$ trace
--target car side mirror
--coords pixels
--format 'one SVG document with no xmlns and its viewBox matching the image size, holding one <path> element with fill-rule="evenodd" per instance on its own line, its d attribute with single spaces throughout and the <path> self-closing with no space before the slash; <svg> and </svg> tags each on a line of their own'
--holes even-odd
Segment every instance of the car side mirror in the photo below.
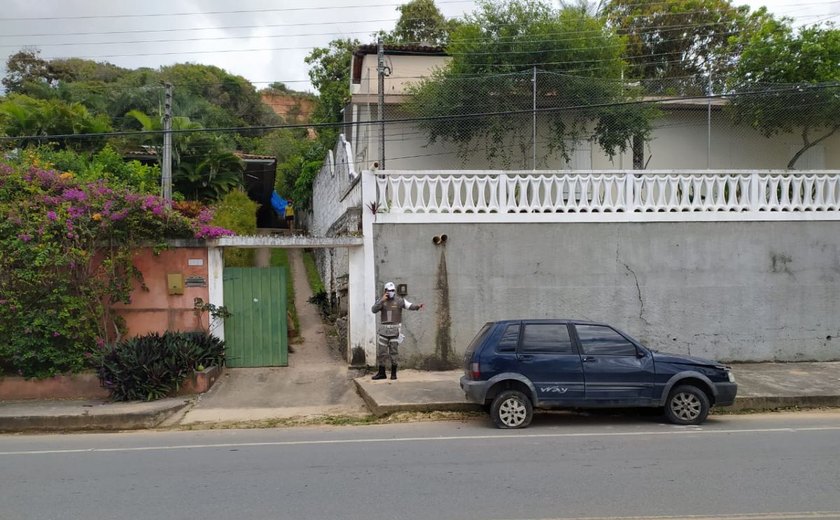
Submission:
<svg viewBox="0 0 840 520">
<path fill-rule="evenodd" d="M 636 357 L 639 358 L 643 358 L 646 356 L 646 352 L 642 350 L 638 349 L 636 351 Z"/>
</svg>

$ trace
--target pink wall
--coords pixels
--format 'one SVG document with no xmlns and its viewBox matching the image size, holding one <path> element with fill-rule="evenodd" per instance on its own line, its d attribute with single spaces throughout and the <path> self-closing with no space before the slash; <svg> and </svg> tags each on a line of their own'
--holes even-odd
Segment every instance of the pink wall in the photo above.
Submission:
<svg viewBox="0 0 840 520">
<path fill-rule="evenodd" d="M 207 249 L 202 247 L 179 247 L 165 250 L 156 256 L 150 247 L 137 251 L 133 264 L 142 272 L 146 290 L 137 282 L 131 296 L 131 303 L 127 305 L 118 304 L 113 307 L 126 321 L 127 330 L 126 337 L 141 335 L 151 332 L 207 330 L 208 313 L 202 313 L 200 322 L 194 311 L 194 298 L 200 298 L 205 302 L 209 302 L 208 275 L 208 258 Z M 182 295 L 168 295 L 167 274 L 181 273 L 185 282 Z M 190 287 L 185 283 L 189 277 L 201 278 L 203 284 L 199 287 Z"/>
</svg>

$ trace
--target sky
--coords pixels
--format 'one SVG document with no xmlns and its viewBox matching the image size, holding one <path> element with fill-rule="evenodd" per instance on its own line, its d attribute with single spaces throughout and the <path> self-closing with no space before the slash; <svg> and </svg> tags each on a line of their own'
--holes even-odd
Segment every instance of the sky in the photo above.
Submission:
<svg viewBox="0 0 840 520">
<path fill-rule="evenodd" d="M 0 0 L 0 63 L 5 64 L 7 57 L 25 47 L 39 49 L 43 58 L 78 57 L 113 63 L 126 68 L 151 67 L 187 62 L 214 65 L 246 78 L 259 89 L 277 80 L 296 90 L 313 91 L 304 59 L 314 47 L 324 47 L 335 38 L 356 38 L 365 43 L 373 41 L 371 35 L 378 30 L 391 30 L 398 19 L 398 0 L 205 0 Z M 734 0 L 735 5 L 748 4 L 753 10 L 763 5 L 776 15 L 790 17 L 801 26 L 830 20 L 840 26 L 840 0 Z M 436 4 L 449 19 L 473 11 L 475 3 L 471 0 L 436 0 Z"/>
</svg>

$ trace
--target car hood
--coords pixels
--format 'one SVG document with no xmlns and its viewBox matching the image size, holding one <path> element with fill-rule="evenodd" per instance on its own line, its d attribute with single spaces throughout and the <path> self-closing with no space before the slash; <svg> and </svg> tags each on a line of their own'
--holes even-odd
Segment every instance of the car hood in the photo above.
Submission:
<svg viewBox="0 0 840 520">
<path fill-rule="evenodd" d="M 675 363 L 686 365 L 703 366 L 722 368 L 726 366 L 722 363 L 708 359 L 677 354 L 657 352 L 652 352 L 653 357 L 656 362 Z"/>
</svg>

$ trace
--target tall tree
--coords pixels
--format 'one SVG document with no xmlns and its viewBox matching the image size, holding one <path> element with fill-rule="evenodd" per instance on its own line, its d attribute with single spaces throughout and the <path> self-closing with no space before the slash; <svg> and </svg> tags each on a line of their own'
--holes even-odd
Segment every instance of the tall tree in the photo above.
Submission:
<svg viewBox="0 0 840 520">
<path fill-rule="evenodd" d="M 427 44 L 437 46 L 443 45 L 447 42 L 450 28 L 450 24 L 436 5 L 434 0 L 412 0 L 407 3 L 397 7 L 400 16 L 392 33 L 386 34 L 385 40 L 397 43 Z"/>
<path fill-rule="evenodd" d="M 319 96 L 313 118 L 315 122 L 326 123 L 340 122 L 343 118 L 342 111 L 350 100 L 350 69 L 353 51 L 361 43 L 355 39 L 338 39 L 330 42 L 328 46 L 323 48 L 316 48 L 305 58 L 305 62 L 310 66 L 309 75 L 311 82 L 318 92 Z"/>
<path fill-rule="evenodd" d="M 26 93 L 26 88 L 49 86 L 55 81 L 56 77 L 48 61 L 40 57 L 40 50 L 34 49 L 23 49 L 9 56 L 6 63 L 6 74 L 2 80 L 2 84 L 8 93 Z"/>
<path fill-rule="evenodd" d="M 427 133 L 431 142 L 441 139 L 457 143 L 463 158 L 484 147 L 488 159 L 509 166 L 515 154 L 521 155 L 521 167 L 530 166 L 533 143 L 530 112 L 536 99 L 541 120 L 545 121 L 540 138 L 546 142 L 544 159 L 556 151 L 568 161 L 575 146 L 583 140 L 594 139 L 610 156 L 627 148 L 634 136 L 647 137 L 654 112 L 640 104 L 626 103 L 636 96 L 626 88 L 620 78 L 626 64 L 621 60 L 624 49 L 621 38 L 606 28 L 603 21 L 589 14 L 581 7 L 556 8 L 537 0 L 512 0 L 501 3 L 482 0 L 476 12 L 466 17 L 453 32 L 447 49 L 453 58 L 445 69 L 415 85 L 409 111 L 424 120 L 419 124 Z M 540 67 L 534 93 L 533 67 Z"/>
<path fill-rule="evenodd" d="M 111 129 L 108 118 L 102 114 L 93 115 L 80 103 L 66 103 L 60 100 L 42 100 L 19 94 L 12 94 L 0 103 L 0 134 L 25 138 L 15 142 L 20 146 L 45 142 L 44 138 L 33 136 L 48 136 L 97 133 L 107 132 Z M 91 149 L 98 148 L 104 143 L 103 139 L 85 138 L 87 139 L 73 138 L 62 139 L 50 138 L 62 147 L 69 147 L 77 149 Z"/>
<path fill-rule="evenodd" d="M 611 27 L 627 38 L 627 60 L 630 65 L 629 76 L 636 79 L 655 80 L 647 82 L 649 93 L 704 93 L 708 87 L 709 77 L 722 80 L 731 70 L 733 62 L 729 41 L 752 28 L 748 6 L 735 6 L 728 0 L 607 0 L 602 12 Z"/>
<path fill-rule="evenodd" d="M 832 25 L 803 27 L 798 30 L 793 29 L 787 20 L 767 19 L 756 33 L 743 38 L 744 49 L 730 83 L 731 97 L 731 113 L 736 123 L 748 124 L 768 137 L 781 133 L 800 132 L 802 145 L 789 160 L 787 167 L 792 170 L 805 152 L 840 131 L 840 30 Z"/>
</svg>

